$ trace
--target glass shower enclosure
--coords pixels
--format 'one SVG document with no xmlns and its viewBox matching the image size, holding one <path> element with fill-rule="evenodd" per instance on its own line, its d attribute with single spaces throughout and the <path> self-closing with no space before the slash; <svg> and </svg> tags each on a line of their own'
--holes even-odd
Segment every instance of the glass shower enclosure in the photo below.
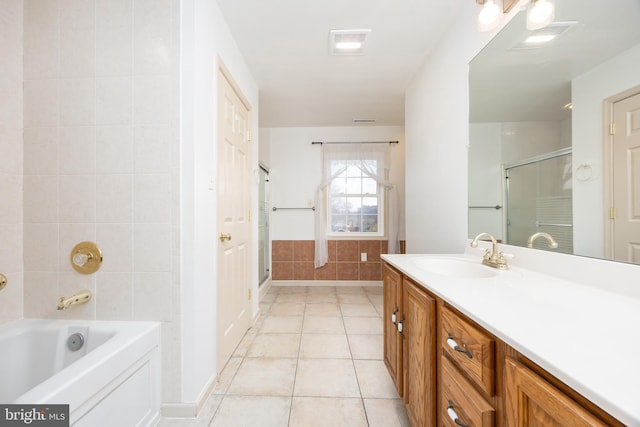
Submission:
<svg viewBox="0 0 640 427">
<path fill-rule="evenodd" d="M 506 243 L 519 246 L 526 246 L 529 236 L 537 232 L 546 232 L 553 236 L 559 245 L 554 251 L 573 254 L 572 194 L 572 156 L 570 151 L 563 150 L 536 159 L 505 167 L 506 179 Z M 538 238 L 533 247 L 539 249 L 548 249 L 546 240 Z"/>
<path fill-rule="evenodd" d="M 267 168 L 259 164 L 259 195 L 258 193 L 259 215 L 259 285 L 262 285 L 270 276 L 270 250 L 269 227 L 269 172 Z"/>
</svg>

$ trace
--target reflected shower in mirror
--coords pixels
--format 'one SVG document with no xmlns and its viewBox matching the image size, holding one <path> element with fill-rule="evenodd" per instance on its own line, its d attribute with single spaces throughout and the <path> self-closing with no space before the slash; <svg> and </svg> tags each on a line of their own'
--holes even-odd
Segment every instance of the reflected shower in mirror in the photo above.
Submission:
<svg viewBox="0 0 640 427">
<path fill-rule="evenodd" d="M 553 250 L 541 239 L 534 244 L 535 248 L 628 262 L 640 263 L 640 138 L 640 128 L 634 133 L 634 126 L 640 126 L 640 106 L 629 102 L 640 89 L 640 0 L 609 0 L 605 2 L 586 2 L 579 0 L 558 1 L 554 23 L 540 30 L 527 31 L 525 11 L 519 12 L 470 63 L 469 228 L 469 238 L 481 232 L 490 232 L 505 243 L 526 247 L 529 236 L 537 232 L 549 233 L 558 241 L 559 247 Z M 622 122 L 610 127 L 614 121 Z"/>
</svg>

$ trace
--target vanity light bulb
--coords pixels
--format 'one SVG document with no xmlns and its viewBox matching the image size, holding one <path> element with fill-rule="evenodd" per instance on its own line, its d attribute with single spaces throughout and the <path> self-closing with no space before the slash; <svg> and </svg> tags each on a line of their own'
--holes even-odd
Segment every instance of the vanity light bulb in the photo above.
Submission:
<svg viewBox="0 0 640 427">
<path fill-rule="evenodd" d="M 501 8 L 496 0 L 486 0 L 481 6 L 480 10 L 478 14 L 477 21 L 478 30 L 482 32 L 490 31 L 498 26 L 500 20 Z"/>
<path fill-rule="evenodd" d="M 555 6 L 552 0 L 532 0 L 528 7 L 527 14 L 527 22 L 526 26 L 528 30 L 536 30 L 544 27 L 550 24 L 553 20 L 555 16 Z"/>
</svg>

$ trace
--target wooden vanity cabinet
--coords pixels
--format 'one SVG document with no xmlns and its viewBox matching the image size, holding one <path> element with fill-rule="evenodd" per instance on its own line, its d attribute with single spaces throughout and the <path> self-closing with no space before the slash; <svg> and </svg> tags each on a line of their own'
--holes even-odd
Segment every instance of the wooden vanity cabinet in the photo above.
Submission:
<svg viewBox="0 0 640 427">
<path fill-rule="evenodd" d="M 604 427 L 610 425 L 603 422 L 584 408 L 523 364 L 512 358 L 507 358 L 505 366 L 506 386 L 506 417 L 508 426 L 529 427 Z"/>
<path fill-rule="evenodd" d="M 436 401 L 437 396 L 436 379 L 437 368 L 436 363 L 436 300 L 425 292 L 422 287 L 404 277 L 403 282 L 403 319 L 404 353 L 403 358 L 404 390 L 404 402 L 408 417 L 413 427 L 436 427 Z"/>
<path fill-rule="evenodd" d="M 552 375 L 439 298 L 435 298 L 421 285 L 404 276 L 400 272 L 385 264 L 383 273 L 384 287 L 384 360 L 404 402 L 412 427 L 432 427 L 436 425 L 447 427 L 555 427 L 608 426 L 623 427 L 624 425 Z M 402 323 L 401 333 L 397 327 L 397 323 Z"/>
<path fill-rule="evenodd" d="M 400 396 L 403 396 L 403 377 L 402 373 L 403 339 L 402 335 L 398 332 L 397 325 L 402 318 L 402 275 L 397 271 L 384 263 L 383 272 L 383 320 L 384 362 Z"/>
</svg>

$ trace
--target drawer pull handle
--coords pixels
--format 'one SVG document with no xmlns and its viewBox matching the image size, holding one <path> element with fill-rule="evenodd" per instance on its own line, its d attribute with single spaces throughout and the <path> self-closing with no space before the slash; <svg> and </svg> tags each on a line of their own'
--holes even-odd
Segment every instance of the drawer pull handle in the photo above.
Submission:
<svg viewBox="0 0 640 427">
<path fill-rule="evenodd" d="M 453 410 L 454 407 L 453 402 L 450 400 L 448 401 L 449 405 L 447 408 L 447 411 L 448 415 L 453 422 L 457 425 L 463 427 L 469 427 L 468 425 L 460 421 L 458 416 L 454 409 Z"/>
<path fill-rule="evenodd" d="M 473 353 L 469 350 L 465 348 L 459 346 L 455 340 L 453 335 L 449 333 L 448 336 L 447 340 L 447 344 L 453 349 L 458 352 L 463 353 L 469 357 L 470 359 L 473 358 Z"/>
<path fill-rule="evenodd" d="M 403 336 L 401 337 L 405 338 L 404 329 L 404 323 L 405 319 L 403 316 L 402 320 L 398 321 L 396 325 L 398 332 Z"/>
</svg>

